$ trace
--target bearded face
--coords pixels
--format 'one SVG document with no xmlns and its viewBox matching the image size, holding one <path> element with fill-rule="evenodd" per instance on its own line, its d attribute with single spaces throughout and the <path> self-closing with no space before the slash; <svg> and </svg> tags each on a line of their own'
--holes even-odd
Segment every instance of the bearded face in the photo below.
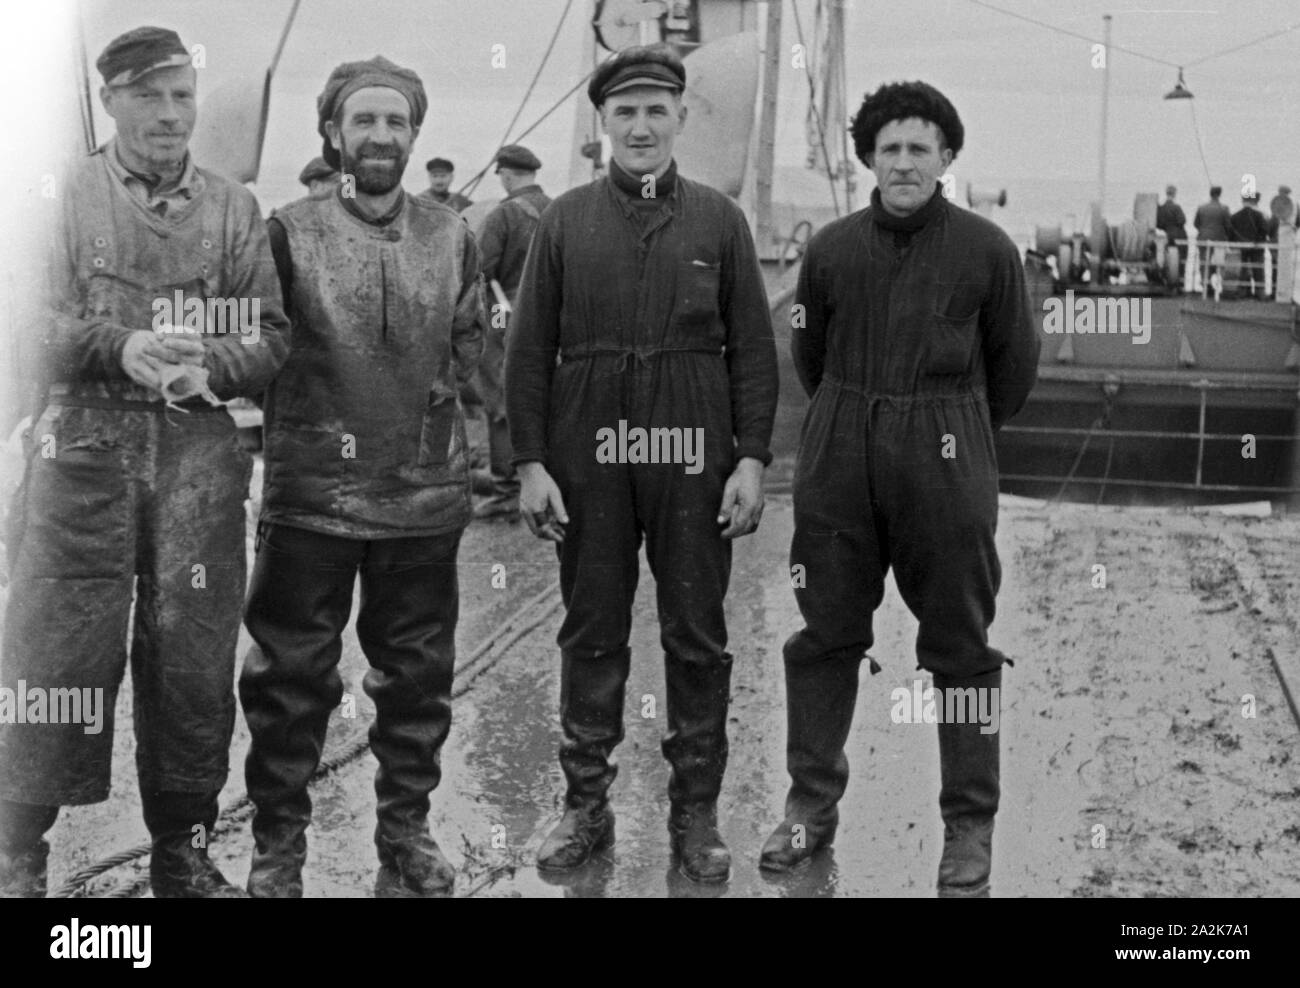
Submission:
<svg viewBox="0 0 1300 988">
<path fill-rule="evenodd" d="M 355 177 L 355 186 L 359 193 L 376 196 L 388 193 L 399 185 L 409 158 L 409 148 L 403 148 L 397 140 L 384 143 L 364 138 L 355 148 L 349 146 L 345 137 L 340 153 L 344 173 L 351 174 Z"/>
<path fill-rule="evenodd" d="M 340 156 L 343 173 L 354 176 L 356 190 L 360 195 L 379 196 L 391 192 L 401 181 L 418 130 L 411 125 L 409 103 L 399 91 L 383 86 L 362 88 L 348 96 L 337 119 L 326 123 L 327 135 Z"/>
</svg>

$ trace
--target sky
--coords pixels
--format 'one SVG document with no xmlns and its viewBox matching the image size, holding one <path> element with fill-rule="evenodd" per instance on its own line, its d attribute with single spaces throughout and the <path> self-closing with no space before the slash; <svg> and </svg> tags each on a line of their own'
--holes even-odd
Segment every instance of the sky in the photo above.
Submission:
<svg viewBox="0 0 1300 988">
<path fill-rule="evenodd" d="M 1185 70 L 1194 101 L 1163 101 L 1181 66 L 1300 21 L 1299 0 L 1070 0 L 991 0 L 997 7 L 1099 40 L 1104 12 L 1113 14 L 1112 43 L 1173 64 L 1158 64 L 1113 48 L 1108 51 L 1110 78 L 1107 214 L 1113 223 L 1127 217 L 1135 191 L 1157 192 L 1173 181 L 1187 207 L 1202 201 L 1209 184 L 1194 134 L 1194 112 L 1211 180 L 1224 186 L 1234 209 L 1243 175 L 1254 175 L 1267 200 L 1281 181 L 1300 188 L 1300 29 Z M 959 187 L 1006 188 L 1010 200 L 999 221 L 1021 230 L 1034 223 L 1055 223 L 1067 212 L 1081 213 L 1096 194 L 1102 77 L 1090 43 L 993 11 L 970 0 L 847 0 L 846 54 L 850 109 L 881 82 L 918 77 L 939 86 L 953 101 L 965 122 L 967 145 L 951 169 Z M 438 154 L 458 162 L 458 185 L 486 164 L 502 139 L 565 7 L 565 0 L 304 0 L 274 80 L 262 175 L 254 188 L 267 210 L 299 194 L 295 174 L 319 149 L 313 102 L 331 68 L 342 61 L 382 54 L 421 73 L 432 103 L 413 161 Z M 114 35 L 145 22 L 174 27 L 188 45 L 203 44 L 207 62 L 200 75 L 200 115 L 204 95 L 232 81 L 261 74 L 269 62 L 291 0 L 80 0 L 90 63 Z M 806 83 L 787 63 L 781 81 L 777 198 L 824 198 L 824 185 L 803 170 Z M 581 76 L 582 24 L 590 18 L 590 0 L 574 0 L 549 62 L 511 138 L 548 108 Z M 542 184 L 554 192 L 564 188 L 580 92 L 524 141 L 543 159 Z M 42 42 L 66 56 L 72 48 L 71 0 L 54 0 L 39 7 L 42 38 L 10 37 L 11 58 L 35 60 Z M 792 0 L 785 0 L 783 48 L 798 42 Z M 814 0 L 797 0 L 806 35 L 812 31 Z M 419 190 L 425 180 L 417 163 L 406 175 L 406 187 Z M 874 182 L 859 165 L 859 207 Z M 96 121 L 100 141 L 111 132 L 111 122 L 100 110 Z M 478 195 L 498 196 L 500 190 L 490 172 Z M 10 127 L 4 139 L 21 138 L 21 127 Z M 10 106 L 11 119 L 30 112 Z"/>
</svg>

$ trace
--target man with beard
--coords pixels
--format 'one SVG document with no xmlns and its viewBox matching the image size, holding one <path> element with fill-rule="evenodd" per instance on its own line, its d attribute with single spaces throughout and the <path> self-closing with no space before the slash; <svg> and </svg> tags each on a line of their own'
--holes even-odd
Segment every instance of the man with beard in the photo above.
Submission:
<svg viewBox="0 0 1300 988">
<path fill-rule="evenodd" d="M 732 859 L 717 829 L 717 804 L 728 753 L 726 731 L 731 665 L 724 611 L 733 540 L 756 530 L 763 510 L 762 482 L 777 400 L 776 356 L 765 291 L 745 216 L 726 195 L 678 175 L 671 151 L 686 121 L 684 63 L 670 48 L 656 46 L 627 48 L 597 69 L 587 91 L 614 149 L 609 175 L 560 196 L 542 215 L 525 264 L 507 356 L 507 415 L 521 482 L 520 511 L 534 534 L 558 543 L 562 595 L 567 612 L 558 640 L 561 652 L 561 764 L 567 780 L 566 811 L 537 854 L 539 869 L 571 870 L 614 841 L 614 820 L 607 796 L 617 770 L 609 756 L 623 736 L 623 697 L 630 666 L 629 638 L 642 538 L 655 581 L 665 666 L 668 730 L 661 747 L 672 768 L 669 781 L 671 847 L 688 879 L 725 882 Z M 615 434 L 677 436 L 681 443 L 648 457 L 644 442 L 613 450 Z M 696 442 L 687 458 L 685 437 Z"/>
<path fill-rule="evenodd" d="M 226 776 L 235 709 L 233 678 L 245 577 L 245 508 L 251 467 L 230 414 L 199 395 L 221 400 L 259 395 L 285 359 L 290 334 L 257 201 L 246 189 L 194 163 L 187 149 L 196 119 L 196 74 L 185 46 L 172 30 L 143 26 L 113 39 L 96 63 L 104 81 L 100 99 L 117 126 L 115 139 L 74 165 L 60 184 L 48 263 L 48 309 L 18 339 L 24 370 L 37 391 L 24 482 L 11 508 L 8 546 L 13 577 L 0 664 L 1 688 L 98 697 L 104 723 L 0 723 L 0 895 L 45 895 L 48 844 L 43 838 L 62 806 L 103 802 L 109 794 L 116 698 L 130 654 L 137 769 L 143 815 L 152 840 L 150 876 L 155 897 L 231 897 L 243 894 L 220 874 L 206 852 Z M 205 307 L 188 336 L 175 334 L 203 301 L 232 303 Z"/>
<path fill-rule="evenodd" d="M 249 891 L 256 897 L 300 896 L 311 810 L 308 783 L 318 765 L 330 713 L 344 693 L 337 668 L 358 572 L 362 586 L 356 632 L 370 667 L 363 684 L 377 711 L 369 736 L 376 760 L 378 896 L 411 896 L 449 893 L 455 874 L 428 830 L 429 794 L 440 782 L 440 749 L 448 733 L 458 605 L 457 551 L 470 516 L 465 429 L 456 394 L 482 353 L 483 298 L 477 247 L 463 219 L 446 206 L 404 195 L 400 181 L 427 107 L 426 94 L 418 75 L 381 57 L 336 67 L 317 101 L 324 159 L 344 173 L 342 188 L 327 200 L 303 199 L 281 209 L 269 221 L 271 241 L 293 329 L 292 349 L 284 370 L 265 395 L 266 473 L 256 559 L 245 615 L 254 642 L 241 673 L 240 694 L 252 738 L 246 765 L 247 790 L 256 807 Z"/>
<path fill-rule="evenodd" d="M 1039 348 L 1017 248 L 995 224 L 945 200 L 938 180 L 963 145 L 964 127 L 948 98 L 925 82 L 886 84 L 865 99 L 851 128 L 858 156 L 877 176 L 870 207 L 825 226 L 808 244 L 797 284 L 791 350 L 811 405 L 803 429 L 793 492 L 795 527 L 789 562 L 803 574 L 794 591 L 805 626 L 784 644 L 788 715 L 787 766 L 792 781 L 782 821 L 761 850 L 760 866 L 773 872 L 790 870 L 833 841 L 849 771 L 845 751 L 856 700 L 860 662 L 873 642 L 872 619 L 891 566 L 903 599 L 920 624 L 915 648 L 919 667 L 932 673 L 936 693 L 993 713 L 986 724 L 969 715 L 938 724 L 944 845 L 937 878 L 940 896 L 987 896 L 993 823 L 999 800 L 999 744 L 996 717 L 1004 656 L 987 643 L 1001 574 L 995 544 L 999 481 L 992 434 L 1022 406 L 1035 380 Z"/>
</svg>

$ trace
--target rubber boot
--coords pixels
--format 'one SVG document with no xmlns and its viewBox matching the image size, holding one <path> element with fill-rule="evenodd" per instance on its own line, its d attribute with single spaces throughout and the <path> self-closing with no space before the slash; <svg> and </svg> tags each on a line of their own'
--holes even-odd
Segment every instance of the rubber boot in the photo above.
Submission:
<svg viewBox="0 0 1300 988">
<path fill-rule="evenodd" d="M 44 898 L 47 892 L 47 865 L 49 845 L 43 836 L 57 820 L 59 807 L 0 800 L 0 898 Z"/>
<path fill-rule="evenodd" d="M 819 849 L 832 845 L 838 825 L 838 804 L 847 786 L 850 771 L 845 749 L 852 724 L 858 689 L 861 651 L 827 653 L 809 660 L 797 654 L 799 635 L 789 639 L 785 648 L 785 667 L 787 698 L 787 766 L 792 782 L 785 804 L 785 816 L 761 849 L 760 868 L 775 872 L 787 872 L 809 859 Z"/>
<path fill-rule="evenodd" d="M 410 836 L 395 841 L 386 836 L 381 825 L 377 830 L 375 837 L 380 863 L 375 890 L 376 897 L 444 897 L 450 895 L 454 887 L 455 869 L 443 854 L 433 837 L 427 833 Z"/>
<path fill-rule="evenodd" d="M 665 657 L 668 730 L 661 747 L 672 768 L 669 781 L 670 812 L 669 827 L 671 849 L 678 858 L 681 872 L 694 882 L 723 883 L 730 877 L 731 856 L 718 830 L 716 806 L 729 753 L 726 726 L 733 658 L 727 652 L 711 664 L 687 661 L 668 653 Z"/>
<path fill-rule="evenodd" d="M 303 870 L 307 855 L 307 842 L 305 833 L 308 820 L 272 820 L 260 810 L 255 816 L 253 825 L 254 849 L 247 885 L 249 896 L 256 898 L 301 898 L 303 894 Z"/>
<path fill-rule="evenodd" d="M 150 873 L 155 898 L 247 898 L 247 893 L 230 883 L 210 859 L 207 848 L 218 814 L 218 792 L 198 793 L 162 791 L 146 791 L 141 794 L 145 821 L 152 837 Z"/>
<path fill-rule="evenodd" d="M 593 855 L 614 843 L 614 816 L 606 797 L 617 774 L 617 766 L 610 761 L 613 750 L 624 737 L 623 716 L 624 689 L 630 669 L 630 649 L 624 648 L 592 658 L 580 658 L 562 650 L 560 715 L 563 737 L 558 756 L 567 781 L 566 812 L 558 824 L 552 829 L 538 851 L 537 867 L 546 871 L 566 871 L 583 865 Z"/>
<path fill-rule="evenodd" d="M 977 690 L 973 695 L 991 717 L 987 726 L 968 714 L 966 723 L 938 723 L 941 774 L 940 811 L 944 826 L 944 846 L 938 873 L 937 889 L 939 897 L 989 897 L 994 819 L 999 803 L 999 759 L 1000 731 L 989 729 L 1000 726 L 1001 669 L 979 675 L 966 677 L 933 676 L 937 695 L 946 697 L 949 690 Z M 979 709 L 965 704 L 967 711 Z M 980 691 L 990 691 L 981 698 Z"/>
</svg>

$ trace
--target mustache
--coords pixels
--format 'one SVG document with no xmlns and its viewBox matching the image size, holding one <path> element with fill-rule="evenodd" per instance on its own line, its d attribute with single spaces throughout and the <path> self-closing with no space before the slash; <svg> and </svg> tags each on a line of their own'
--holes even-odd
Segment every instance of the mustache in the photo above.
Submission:
<svg viewBox="0 0 1300 988">
<path fill-rule="evenodd" d="M 395 160 L 402 156 L 401 148 L 396 144 L 383 145 L 370 142 L 365 142 L 355 149 L 354 156 L 358 159 L 365 157 Z"/>
</svg>

